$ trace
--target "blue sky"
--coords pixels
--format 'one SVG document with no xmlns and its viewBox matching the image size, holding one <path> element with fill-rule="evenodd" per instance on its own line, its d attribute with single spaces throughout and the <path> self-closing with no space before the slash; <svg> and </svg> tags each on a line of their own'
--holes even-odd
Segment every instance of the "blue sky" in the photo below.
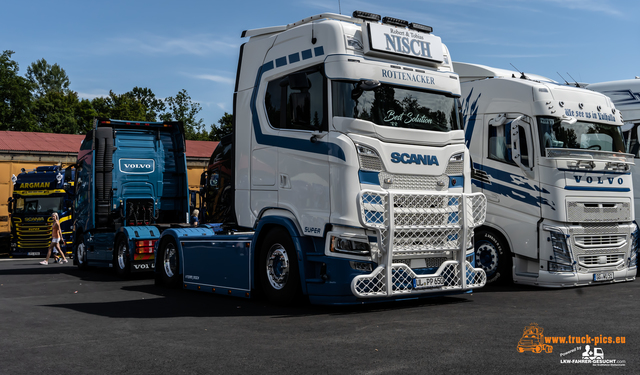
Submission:
<svg viewBox="0 0 640 375">
<path fill-rule="evenodd" d="M 183 89 L 204 108 L 199 115 L 207 125 L 216 123 L 225 112 L 232 113 L 232 99 L 239 47 L 246 40 L 240 37 L 243 30 L 291 23 L 312 15 L 327 12 L 350 14 L 356 9 L 432 26 L 448 47 L 454 60 L 511 69 L 511 63 L 520 70 L 545 76 L 560 81 L 557 71 L 569 80 L 567 72 L 578 81 L 590 83 L 633 78 L 640 73 L 640 43 L 638 25 L 640 0 L 451 0 L 446 1 L 424 0 L 383 1 L 373 0 L 275 0 L 269 1 L 239 0 L 231 1 L 209 0 L 156 1 L 136 0 L 102 2 L 66 0 L 55 1 L 3 1 L 0 28 L 0 50 L 14 50 L 13 59 L 19 63 L 21 76 L 32 62 L 44 57 L 50 64 L 57 63 L 67 71 L 72 87 L 83 99 L 107 95 L 110 89 L 119 94 L 129 91 L 135 86 L 150 88 L 160 98 L 173 96 Z"/>
</svg>

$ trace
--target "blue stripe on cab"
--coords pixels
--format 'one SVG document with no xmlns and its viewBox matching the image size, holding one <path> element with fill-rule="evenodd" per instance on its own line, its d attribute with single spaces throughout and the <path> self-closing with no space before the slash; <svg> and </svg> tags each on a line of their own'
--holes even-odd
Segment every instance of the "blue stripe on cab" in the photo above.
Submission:
<svg viewBox="0 0 640 375">
<path fill-rule="evenodd" d="M 379 185 L 379 172 L 365 171 L 360 170 L 359 173 L 359 179 L 361 184 L 366 184 Z"/>
<path fill-rule="evenodd" d="M 300 61 L 300 57 L 299 53 L 296 53 L 289 55 L 289 62 L 290 64 L 295 63 Z"/>
<path fill-rule="evenodd" d="M 276 60 L 276 67 L 279 67 L 287 65 L 287 61 L 286 57 L 281 57 L 277 59 Z"/>
<path fill-rule="evenodd" d="M 312 52 L 309 48 L 308 50 L 301 51 L 302 57 L 304 60 L 309 59 L 313 57 Z"/>
</svg>

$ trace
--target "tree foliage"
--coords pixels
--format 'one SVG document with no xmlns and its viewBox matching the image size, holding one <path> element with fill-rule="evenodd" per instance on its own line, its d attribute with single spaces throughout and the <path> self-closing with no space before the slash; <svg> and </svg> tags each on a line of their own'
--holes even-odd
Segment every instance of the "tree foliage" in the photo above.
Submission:
<svg viewBox="0 0 640 375">
<path fill-rule="evenodd" d="M 218 121 L 219 126 L 213 125 L 209 136 L 209 140 L 214 141 L 220 141 L 223 136 L 233 133 L 233 115 L 225 112 L 223 116 Z"/>
<path fill-rule="evenodd" d="M 232 132 L 233 116 L 225 112 L 217 124 L 212 124 L 210 132 L 202 119 L 198 116 L 203 107 L 197 102 L 193 101 L 185 89 L 180 90 L 175 96 L 162 99 L 157 98 L 151 89 L 134 86 L 132 90 L 121 95 L 110 90 L 108 95 L 90 100 L 79 98 L 77 93 L 70 89 L 70 80 L 63 68 L 56 63 L 52 65 L 43 58 L 32 63 L 27 69 L 26 76 L 20 77 L 18 63 L 12 60 L 13 51 L 7 50 L 0 55 L 0 130 L 31 131 L 77 134 L 84 134 L 93 127 L 92 118 L 99 117 L 136 121 L 183 121 L 185 128 L 185 137 L 189 140 L 218 140 L 223 136 Z"/>
<path fill-rule="evenodd" d="M 70 81 L 64 69 L 63 69 L 56 63 L 52 66 L 43 58 L 31 64 L 27 69 L 26 77 L 33 85 L 34 96 L 39 99 L 52 91 L 60 93 L 69 93 L 70 91 L 69 87 Z"/>
<path fill-rule="evenodd" d="M 30 81 L 18 75 L 19 68 L 18 63 L 11 59 L 14 52 L 6 49 L 0 56 L 0 130 L 27 131 L 32 131 L 36 129 L 36 125 L 35 118 L 31 112 L 31 108 L 32 96 L 31 92 L 33 85 Z"/>
</svg>

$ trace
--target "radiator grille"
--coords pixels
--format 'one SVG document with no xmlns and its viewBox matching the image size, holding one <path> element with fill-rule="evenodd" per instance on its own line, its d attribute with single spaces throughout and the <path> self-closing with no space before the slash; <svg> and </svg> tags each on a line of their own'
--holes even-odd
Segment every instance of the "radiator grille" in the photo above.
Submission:
<svg viewBox="0 0 640 375">
<path fill-rule="evenodd" d="M 604 203 L 582 202 L 577 202 L 569 201 L 567 204 L 567 217 L 569 222 L 579 223 L 590 222 L 625 222 L 632 221 L 632 217 L 629 202 Z"/>
</svg>

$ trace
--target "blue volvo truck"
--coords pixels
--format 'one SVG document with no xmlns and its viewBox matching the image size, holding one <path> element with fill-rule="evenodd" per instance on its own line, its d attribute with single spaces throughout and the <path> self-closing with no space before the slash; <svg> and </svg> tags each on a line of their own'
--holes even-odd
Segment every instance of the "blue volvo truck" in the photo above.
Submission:
<svg viewBox="0 0 640 375">
<path fill-rule="evenodd" d="M 189 227 L 189 196 L 183 124 L 179 122 L 136 122 L 100 118 L 94 121 L 94 129 L 87 133 L 78 154 L 76 181 L 76 198 L 74 204 L 74 223 L 76 236 L 74 244 L 74 263 L 81 268 L 88 266 L 113 267 L 118 274 L 126 275 L 131 272 L 152 271 L 154 266 L 154 246 L 162 231 L 171 227 Z"/>
<path fill-rule="evenodd" d="M 70 168 L 65 169 L 60 166 L 40 166 L 31 171 L 23 171 L 17 176 L 12 177 L 14 189 L 12 196 L 9 200 L 9 211 L 11 215 L 11 227 L 10 256 L 45 256 L 51 241 L 52 227 L 53 220 L 51 216 L 54 212 L 58 213 L 63 239 L 61 247 L 64 252 L 69 254 L 73 243 L 72 218 L 72 203 L 74 195 L 74 189 L 73 182 L 74 170 Z"/>
</svg>

